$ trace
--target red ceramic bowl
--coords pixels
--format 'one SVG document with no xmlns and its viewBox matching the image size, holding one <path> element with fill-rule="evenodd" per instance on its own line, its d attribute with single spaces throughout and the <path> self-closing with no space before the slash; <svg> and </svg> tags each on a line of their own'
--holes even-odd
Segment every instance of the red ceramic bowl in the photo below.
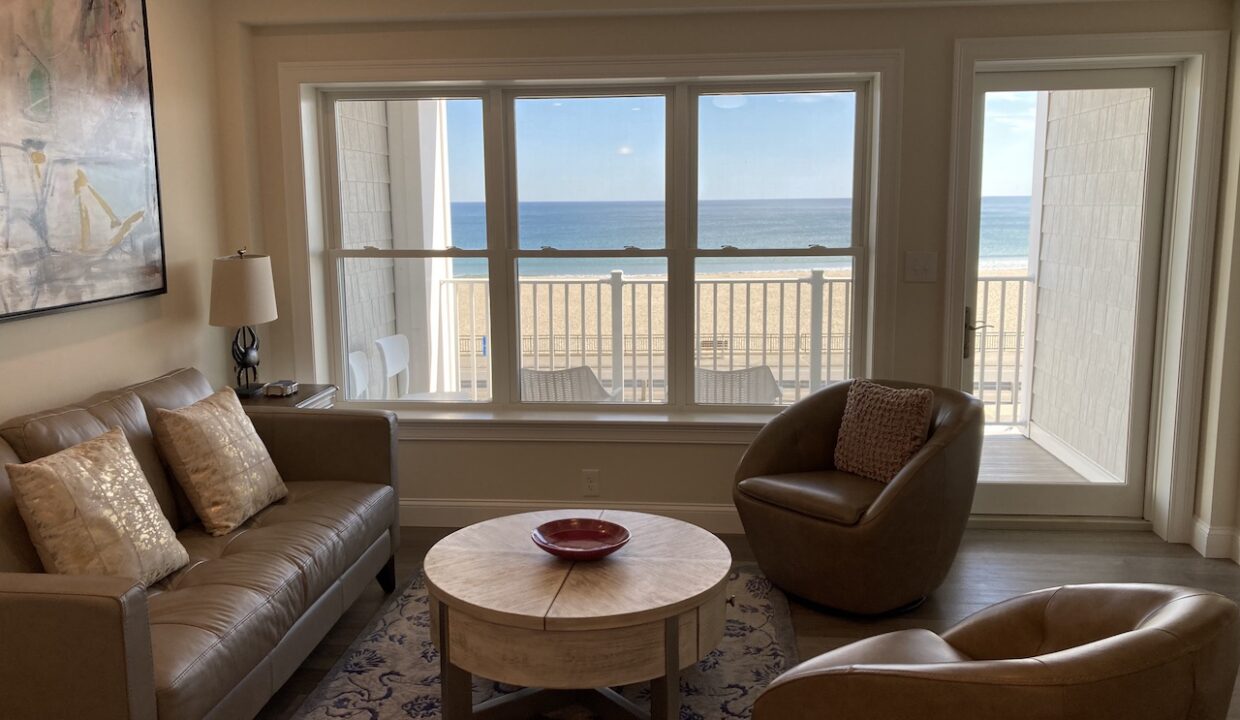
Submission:
<svg viewBox="0 0 1240 720">
<path fill-rule="evenodd" d="M 592 560 L 607 556 L 624 546 L 630 539 L 630 532 L 621 525 L 600 519 L 582 518 L 572 518 L 551 521 L 543 524 L 534 529 L 531 534 L 533 542 L 548 553 L 560 557 L 573 560 Z"/>
</svg>

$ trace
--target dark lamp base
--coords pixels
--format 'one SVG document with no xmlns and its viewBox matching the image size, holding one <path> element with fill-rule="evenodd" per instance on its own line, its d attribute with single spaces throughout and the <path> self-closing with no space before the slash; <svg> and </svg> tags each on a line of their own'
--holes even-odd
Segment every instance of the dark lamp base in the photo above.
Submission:
<svg viewBox="0 0 1240 720">
<path fill-rule="evenodd" d="M 237 386 L 233 388 L 238 396 L 246 398 L 255 397 L 263 394 L 265 386 L 264 384 L 251 384 L 249 385 Z"/>
<path fill-rule="evenodd" d="M 239 397 L 254 397 L 262 393 L 264 384 L 258 382 L 257 368 L 259 364 L 259 341 L 252 328 L 247 326 L 243 326 L 237 330 L 232 343 L 231 352 L 235 365 L 236 383 L 234 389 Z"/>
</svg>

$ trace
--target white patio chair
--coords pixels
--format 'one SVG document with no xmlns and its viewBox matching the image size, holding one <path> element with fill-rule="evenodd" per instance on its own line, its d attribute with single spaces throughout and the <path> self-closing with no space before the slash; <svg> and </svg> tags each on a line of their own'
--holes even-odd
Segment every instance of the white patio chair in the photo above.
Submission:
<svg viewBox="0 0 1240 720">
<path fill-rule="evenodd" d="M 540 370 L 521 368 L 520 375 L 521 399 L 525 401 L 538 402 L 616 402 L 622 399 L 622 388 L 611 393 L 604 387 L 593 370 L 585 365 L 561 370 Z"/>
<path fill-rule="evenodd" d="M 402 398 L 407 395 L 410 378 L 409 366 L 410 360 L 410 351 L 408 339 L 404 334 L 395 334 L 376 339 L 375 344 L 380 361 L 383 395 L 382 399 L 390 399 L 389 395 L 392 377 L 397 377 L 397 387 L 396 398 Z"/>
<path fill-rule="evenodd" d="M 736 370 L 722 371 L 696 367 L 694 378 L 696 402 L 703 404 L 774 404 L 782 401 L 782 391 L 770 367 L 763 365 Z"/>
<path fill-rule="evenodd" d="M 407 401 L 432 402 L 467 402 L 472 400 L 469 393 L 458 391 L 438 391 L 409 393 L 410 375 L 410 350 L 408 338 L 401 333 L 375 339 L 375 344 L 379 357 L 383 380 L 383 400 L 396 399 Z M 397 392 L 395 398 L 390 397 L 391 378 L 397 378 Z"/>
<path fill-rule="evenodd" d="M 348 376 L 349 382 L 348 399 L 368 399 L 370 370 L 368 355 L 363 351 L 353 351 L 348 354 Z"/>
</svg>

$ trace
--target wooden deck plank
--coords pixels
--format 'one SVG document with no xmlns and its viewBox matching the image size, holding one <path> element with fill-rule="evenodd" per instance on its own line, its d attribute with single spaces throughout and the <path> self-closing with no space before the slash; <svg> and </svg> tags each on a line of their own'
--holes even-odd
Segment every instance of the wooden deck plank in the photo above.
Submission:
<svg viewBox="0 0 1240 720">
<path fill-rule="evenodd" d="M 979 473 L 979 482 L 1002 483 L 1006 482 L 1058 484 L 1087 482 L 1084 478 L 1035 442 L 1021 435 L 994 434 L 985 436 Z"/>
</svg>

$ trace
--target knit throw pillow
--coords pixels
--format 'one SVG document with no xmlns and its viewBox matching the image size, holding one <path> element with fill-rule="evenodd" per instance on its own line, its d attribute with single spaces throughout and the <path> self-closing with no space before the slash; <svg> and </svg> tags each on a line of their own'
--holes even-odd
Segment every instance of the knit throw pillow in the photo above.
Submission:
<svg viewBox="0 0 1240 720">
<path fill-rule="evenodd" d="M 264 508 L 287 495 L 287 490 L 270 456 L 232 389 L 226 388 L 192 405 L 174 410 L 158 409 L 155 427 L 156 437 L 174 476 L 185 492 L 207 531 L 216 536 L 227 534 Z"/>
<path fill-rule="evenodd" d="M 930 426 L 934 394 L 927 388 L 905 389 L 890 388 L 862 379 L 856 379 L 850 388 L 834 454 L 836 469 L 885 483 L 890 481 L 925 443 Z"/>
<path fill-rule="evenodd" d="M 188 554 L 175 535 L 121 429 L 114 428 L 100 436 L 23 465 L 6 465 L 18 509 L 47 573 L 107 575 L 132 578 L 148 586 L 189 562 Z"/>
</svg>

